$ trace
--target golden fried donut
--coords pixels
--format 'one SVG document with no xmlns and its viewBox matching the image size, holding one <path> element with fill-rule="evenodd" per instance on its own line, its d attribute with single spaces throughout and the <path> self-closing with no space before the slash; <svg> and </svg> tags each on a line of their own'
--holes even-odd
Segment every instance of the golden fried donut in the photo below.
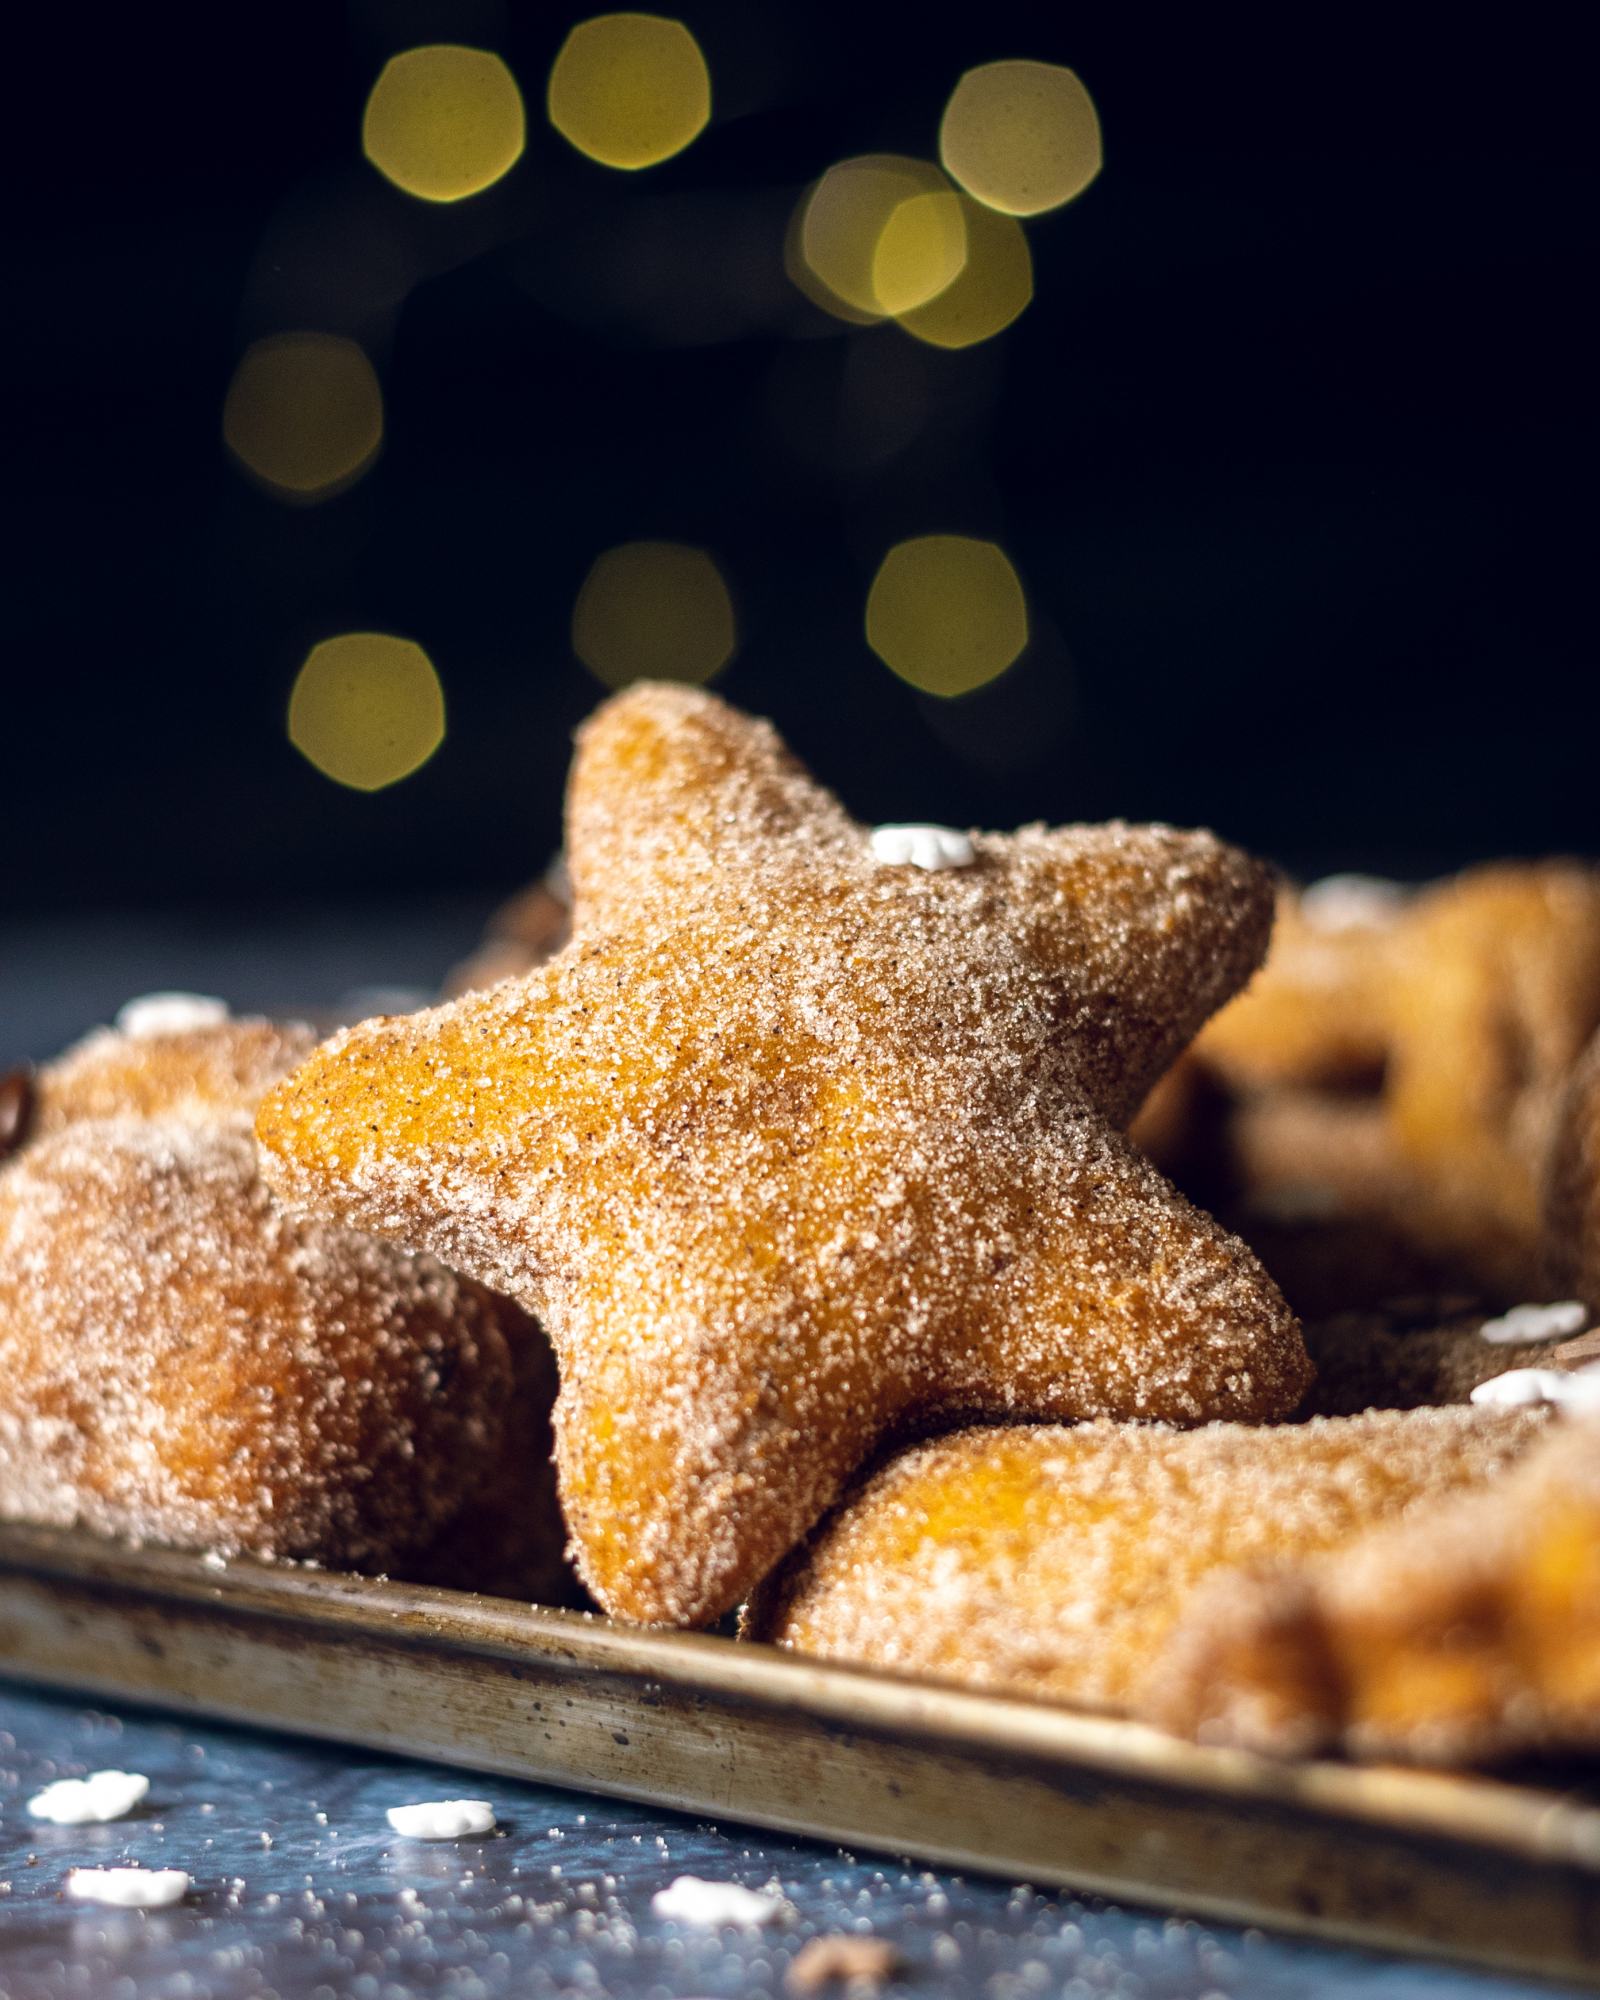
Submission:
<svg viewBox="0 0 1600 2000">
<path fill-rule="evenodd" d="M 1479 868 L 1420 896 L 1407 921 L 1393 989 L 1393 1030 L 1385 1097 L 1397 1160 L 1409 1184 L 1412 1224 L 1436 1243 L 1453 1247 L 1503 1294 L 1522 1296 L 1537 1290 L 1543 1257 L 1542 1208 L 1549 1153 L 1566 1079 L 1600 1022 L 1600 870 L 1567 863 Z"/>
<path fill-rule="evenodd" d="M 505 1324 L 510 1309 L 438 1265 L 330 1225 L 286 1218 L 259 1179 L 248 1123 L 129 1119 L 83 1121 L 31 1142 L 0 1171 L 0 1509 L 7 1517 L 215 1549 L 384 1568 L 429 1545 L 482 1485 L 501 1448 L 515 1372 Z"/>
<path fill-rule="evenodd" d="M 281 1023 L 259 1018 L 230 1018 L 211 1023 L 131 1035 L 109 1028 L 97 1029 L 37 1074 L 33 1130 L 42 1136 L 83 1120 L 112 1117 L 161 1117 L 206 1122 L 237 1113 L 252 1114 L 266 1088 L 288 1074 L 316 1044 L 317 1034 L 303 1023 Z"/>
<path fill-rule="evenodd" d="M 126 1010 L 140 1032 L 98 1031 L 37 1074 L 3 1087 L 12 1157 L 0 1169 L 0 1514 L 210 1547 L 396 1569 L 417 1578 L 562 1602 L 575 1597 L 549 1460 L 555 1360 L 539 1329 L 510 1301 L 369 1237 L 283 1217 L 260 1180 L 249 1120 L 263 1088 L 302 1059 L 315 1037 L 302 1025 L 211 1017 L 167 997 Z"/>
<path fill-rule="evenodd" d="M 1372 1523 L 1400 1516 L 1430 1497 L 1482 1482 L 1502 1470 L 1542 1427 L 1537 1414 L 1500 1415 L 1456 1409 L 1388 1412 L 1281 1427 L 1215 1425 L 1192 1431 L 1104 1423 L 971 1429 L 905 1451 L 872 1475 L 757 1594 L 747 1613 L 745 1633 L 804 1654 L 1136 1714 L 1148 1708 L 1147 1686 L 1198 1587 L 1219 1571 L 1341 1548 Z"/>
<path fill-rule="evenodd" d="M 1388 1003 L 1393 945 L 1402 928 L 1405 896 L 1394 884 L 1336 876 L 1303 892 L 1280 887 L 1270 956 L 1245 990 L 1207 1025 L 1196 1046 L 1205 1063 L 1232 1086 L 1252 1091 L 1286 1086 L 1351 1088 L 1381 1078 L 1390 1035 Z"/>
<path fill-rule="evenodd" d="M 1272 1417 L 1293 1408 L 1310 1375 L 1295 1322 L 1251 1255 L 1179 1196 L 1117 1130 L 1201 1020 L 1246 977 L 1265 946 L 1271 890 L 1263 869 L 1208 835 L 1118 825 L 986 836 L 897 828 L 878 847 L 762 725 L 698 690 L 644 684 L 606 702 L 583 729 L 569 795 L 567 852 L 577 892 L 575 941 L 545 968 L 423 1015 L 370 1022 L 338 1034 L 264 1101 L 257 1127 L 272 1182 L 295 1204 L 433 1251 L 520 1299 L 552 1329 L 562 1370 L 556 1429 L 562 1496 L 586 1581 L 609 1610 L 629 1619 L 702 1624 L 729 1608 L 806 1532 L 882 1434 L 910 1417 L 948 1410 L 1169 1418 Z"/>
<path fill-rule="evenodd" d="M 1600 1314 L 1600 1037 L 1597 1033 L 1575 1067 L 1561 1097 L 1553 1139 L 1546 1162 L 1543 1198 L 1544 1261 L 1553 1294 L 1577 1296 Z"/>
<path fill-rule="evenodd" d="M 1566 1076 L 1600 1020 L 1600 871 L 1570 862 L 1480 868 L 1412 895 L 1342 886 L 1339 877 L 1281 900 L 1272 953 L 1260 976 L 1199 1037 L 1189 1062 L 1225 1082 L 1236 1097 L 1231 1108 L 1210 1107 L 1204 1147 L 1190 1130 L 1182 1153 L 1159 1123 L 1153 1128 L 1181 1183 L 1235 1224 L 1299 1303 L 1295 1270 L 1276 1266 L 1254 1219 L 1274 1230 L 1287 1219 L 1349 1225 L 1417 1260 L 1416 1283 L 1465 1285 L 1504 1302 L 1539 1293 L 1546 1265 L 1541 1219 L 1549 1153 Z M 1345 1302 L 1369 1302 L 1358 1284 Z"/>
<path fill-rule="evenodd" d="M 1413 1510 L 1332 1553 L 1251 1576 L 1221 1579 L 1197 1597 L 1164 1671 L 1155 1704 L 1160 1721 L 1187 1734 L 1291 1755 L 1339 1746 L 1354 1755 L 1438 1762 L 1478 1761 L 1524 1751 L 1600 1747 L 1600 1428 L 1575 1420 L 1561 1423 L 1511 1471 L 1478 1491 Z"/>
</svg>

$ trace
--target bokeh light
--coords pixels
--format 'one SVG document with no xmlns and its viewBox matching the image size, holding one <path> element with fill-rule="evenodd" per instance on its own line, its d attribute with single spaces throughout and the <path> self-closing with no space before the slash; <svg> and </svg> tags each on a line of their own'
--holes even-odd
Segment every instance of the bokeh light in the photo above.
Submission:
<svg viewBox="0 0 1600 2000">
<path fill-rule="evenodd" d="M 406 777 L 426 762 L 439 747 L 445 735 L 445 706 L 440 680 L 426 652 L 413 641 L 380 632 L 351 632 L 323 641 L 312 649 L 295 680 L 287 713 L 290 742 L 325 776 L 354 789 L 373 792 Z"/>
<path fill-rule="evenodd" d="M 961 201 L 952 190 L 915 195 L 896 206 L 879 236 L 873 256 L 872 283 L 880 308 L 891 316 L 901 315 L 933 300 L 955 281 L 967 261 L 966 230 Z"/>
<path fill-rule="evenodd" d="M 523 100 L 515 79 L 500 57 L 488 51 L 449 43 L 410 49 L 387 62 L 368 99 L 363 122 L 363 150 L 373 165 L 404 192 L 434 203 L 450 203 L 477 194 L 500 180 L 522 155 L 527 134 Z"/>
<path fill-rule="evenodd" d="M 222 425 L 224 441 L 238 462 L 264 485 L 286 499 L 310 503 L 326 499 L 350 486 L 375 459 L 383 439 L 383 393 L 363 348 L 350 339 L 316 332 L 293 332 L 252 343 L 239 362 L 225 398 Z"/>
<path fill-rule="evenodd" d="M 598 557 L 579 592 L 572 618 L 572 644 L 580 660 L 606 685 L 617 688 L 639 677 L 704 684 L 729 662 L 738 644 L 734 608 L 726 583 L 712 558 L 700 549 L 673 543 L 641 541 L 615 547 Z"/>
<path fill-rule="evenodd" d="M 658 164 L 685 149 L 707 125 L 711 111 L 710 74 L 698 43 L 682 22 L 646 13 L 617 13 L 594 18 L 573 28 L 557 55 L 548 81 L 547 106 L 551 123 L 571 145 L 591 159 L 616 169 L 635 170 Z"/>
<path fill-rule="evenodd" d="M 940 533 L 904 541 L 888 552 L 871 586 L 866 611 L 867 642 L 898 677 L 923 692 L 947 698 L 965 694 L 997 678 L 1018 657 L 1028 642 L 1028 617 L 1020 581 L 1004 552 L 991 541 Z"/>
<path fill-rule="evenodd" d="M 1074 199 L 1097 176 L 1103 163 L 1099 119 L 1088 91 L 1072 69 L 1037 61 L 1009 60 L 989 63 L 963 74 L 947 105 L 940 131 L 940 156 L 947 171 L 968 193 L 989 207 L 1012 216 L 1035 215 Z"/>
<path fill-rule="evenodd" d="M 1016 221 L 962 196 L 961 206 L 965 229 L 965 260 L 951 284 L 926 302 L 900 314 L 897 321 L 907 332 L 932 345 L 949 349 L 964 348 L 989 339 L 1011 324 L 1031 301 L 1033 294 L 1032 262 L 1025 234 Z"/>
<path fill-rule="evenodd" d="M 841 301 L 846 319 L 881 319 L 894 310 L 879 295 L 878 284 L 879 251 L 899 212 L 921 197 L 952 196 L 949 182 L 933 164 L 898 155 L 868 155 L 843 161 L 828 170 L 803 199 L 797 243 L 799 255 L 816 285 L 804 286 L 809 295 L 836 312 Z M 884 273 L 899 294 L 926 301 L 960 269 L 960 255 L 952 263 L 950 228 L 919 226 L 915 218 L 893 232 Z M 964 226 L 958 244 L 964 257 Z"/>
</svg>

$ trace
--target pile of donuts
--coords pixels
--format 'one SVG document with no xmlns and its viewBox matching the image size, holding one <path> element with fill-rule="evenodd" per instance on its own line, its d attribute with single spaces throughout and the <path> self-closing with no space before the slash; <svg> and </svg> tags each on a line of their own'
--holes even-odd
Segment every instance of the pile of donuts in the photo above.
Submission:
<svg viewBox="0 0 1600 2000">
<path fill-rule="evenodd" d="M 500 915 L 439 1006 L 317 1033 L 176 995 L 141 1002 L 54 1062 L 0 1082 L 0 1517 L 210 1551 L 344 1566 L 676 1626 L 714 1626 L 811 1656 L 1139 1718 L 1210 1743 L 1444 1763 L 1600 1751 L 1600 1254 L 1600 870 L 1574 862 L 1496 865 L 1421 889 L 1345 876 L 1297 890 L 1213 835 L 1118 823 L 993 834 L 857 824 L 765 725 L 700 691 L 641 683 L 603 704 L 578 733 L 563 864 Z"/>
</svg>

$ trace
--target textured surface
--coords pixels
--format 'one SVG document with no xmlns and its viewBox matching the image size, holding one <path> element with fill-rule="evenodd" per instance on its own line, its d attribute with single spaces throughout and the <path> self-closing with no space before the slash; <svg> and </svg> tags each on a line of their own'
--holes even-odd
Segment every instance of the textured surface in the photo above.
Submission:
<svg viewBox="0 0 1600 2000">
<path fill-rule="evenodd" d="M 411 1258 L 370 1236 L 282 1213 L 260 1178 L 250 1120 L 261 1091 L 313 1045 L 309 1028 L 225 1019 L 193 1029 L 136 1034 L 99 1030 L 38 1072 L 22 1145 L 0 1168 L 0 1512 L 9 1517 L 227 1551 L 242 1550 L 511 1586 L 560 1601 L 570 1587 L 548 1459 L 554 1364 L 543 1337 L 519 1309 L 425 1257 Z"/>
<path fill-rule="evenodd" d="M 759 1884 L 775 1872 L 801 1915 L 795 1938 L 867 1924 L 902 1943 L 909 1969 L 892 1994 L 915 2000 L 1028 2000 L 1058 1992 L 1077 2000 L 1509 2000 L 1549 2000 L 1553 1987 L 1081 1903 L 841 1856 L 836 1850 L 703 1827 L 654 1811 L 249 1734 L 105 1715 L 0 1687 L 0 1992 L 8 2000 L 256 2000 L 391 2000 L 448 1993 L 452 2000 L 539 2000 L 552 1992 L 662 2000 L 669 1996 L 777 1996 L 781 1971 L 769 1938 L 729 1933 L 689 1940 L 649 1917 L 649 1893 L 683 1871 Z M 372 977 L 426 983 L 466 947 L 479 914 L 352 912 L 284 925 L 57 922 L 8 933 L 4 1025 L 14 1055 L 44 1056 L 133 993 L 166 983 L 223 993 L 239 1007 L 318 997 Z M 159 1787 L 141 1819 L 76 1835 L 28 1823 L 19 1803 L 50 1778 L 111 1765 L 147 1771 Z M 76 1911 L 58 1896 L 68 1866 L 121 1859 L 190 1866 L 200 1888 L 194 1904 L 150 1919 Z M 401 1851 L 382 1825 L 386 1805 L 459 1793 L 491 1794 L 506 1824 L 504 1839 L 462 1849 Z M 608 1872 L 637 1936 L 625 1951 L 580 1916 L 585 1882 L 600 1896 Z"/>
<path fill-rule="evenodd" d="M 1539 1432 L 1542 1415 L 1505 1417 L 1460 1409 L 1389 1412 L 1272 1428 L 1218 1425 L 1187 1432 L 1108 1424 L 977 1429 L 928 1443 L 891 1460 L 855 1494 L 755 1600 L 752 1634 L 810 1654 L 984 1687 L 1146 1713 L 1149 1689 L 1197 1591 L 1210 1584 L 1224 1601 L 1238 1571 L 1341 1549 L 1368 1529 L 1500 1474 Z"/>
<path fill-rule="evenodd" d="M 1560 1988 L 1201 1925 L 724 1828 L 567 1793 L 233 1731 L 189 1728 L 136 1713 L 114 1716 L 0 1687 L 0 1993 L 8 2000 L 432 2000 L 542 2000 L 542 1995 L 779 2000 L 786 1969 L 812 1935 L 841 1933 L 891 1938 L 905 1962 L 886 1994 L 907 2000 L 1429 2000 L 1546 2000 Z M 651 1895 L 684 1873 L 761 1888 L 775 1880 L 795 1915 L 762 1931 L 688 1931 L 651 1914 Z M 39 1826 L 24 1817 L 23 1801 L 49 1779 L 109 1765 L 148 1773 L 153 1790 L 135 1819 L 79 1830 Z M 129 1862 L 188 1869 L 195 1891 L 182 1907 L 150 1916 L 74 1908 L 60 1894 L 69 1867 Z M 464 1794 L 489 1798 L 501 1823 L 499 1836 L 438 1845 L 400 1841 L 384 1822 L 388 1806 Z"/>
<path fill-rule="evenodd" d="M 1335 1552 L 1264 1574 L 1248 1588 L 1224 1590 L 1218 1578 L 1202 1589 L 1164 1676 L 1157 1719 L 1200 1737 L 1298 1754 L 1338 1747 L 1362 1755 L 1452 1762 L 1541 1749 L 1568 1751 L 1600 1745 L 1600 1429 L 1593 1420 L 1562 1420 L 1505 1478 L 1375 1528 Z"/>
<path fill-rule="evenodd" d="M 1310 1378 L 1296 1323 L 1253 1256 L 1174 1191 L 1116 1129 L 1204 1018 L 1243 981 L 1264 951 L 1272 904 L 1266 871 L 1208 834 L 1115 825 L 976 836 L 974 864 L 936 873 L 875 863 L 866 832 L 789 757 L 770 728 L 692 690 L 641 685 L 602 707 L 582 731 L 569 796 L 568 858 L 576 891 L 576 940 L 544 969 L 424 1015 L 368 1022 L 335 1038 L 265 1100 L 257 1125 L 275 1186 L 296 1204 L 425 1250 L 520 1299 L 548 1325 L 562 1361 L 556 1432 L 564 1502 L 586 1579 L 610 1611 L 634 1619 L 697 1624 L 729 1609 L 812 1524 L 883 1432 L 934 1411 L 1204 1419 L 1285 1415 Z"/>
</svg>

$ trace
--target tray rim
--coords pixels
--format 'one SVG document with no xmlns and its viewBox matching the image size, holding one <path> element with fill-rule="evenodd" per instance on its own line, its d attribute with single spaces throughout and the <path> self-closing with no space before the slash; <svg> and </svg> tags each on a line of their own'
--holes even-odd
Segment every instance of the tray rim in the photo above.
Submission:
<svg viewBox="0 0 1600 2000">
<path fill-rule="evenodd" d="M 1048 1761 L 1255 1806 L 1290 1806 L 1347 1822 L 1470 1844 L 1600 1877 L 1600 1794 L 1465 1771 L 1328 1759 L 1278 1759 L 1241 1749 L 1195 1743 L 1122 1716 L 797 1655 L 769 1645 L 715 1634 L 622 1624 L 606 1616 L 302 1564 L 213 1556 L 104 1538 L 85 1531 L 0 1522 L 0 1572 L 17 1571 L 114 1593 L 137 1592 L 267 1620 L 311 1623 L 429 1651 L 470 1649 L 511 1663 L 534 1654 L 569 1671 L 591 1669 L 673 1687 L 675 1691 L 795 1710 L 818 1721 Z"/>
</svg>

